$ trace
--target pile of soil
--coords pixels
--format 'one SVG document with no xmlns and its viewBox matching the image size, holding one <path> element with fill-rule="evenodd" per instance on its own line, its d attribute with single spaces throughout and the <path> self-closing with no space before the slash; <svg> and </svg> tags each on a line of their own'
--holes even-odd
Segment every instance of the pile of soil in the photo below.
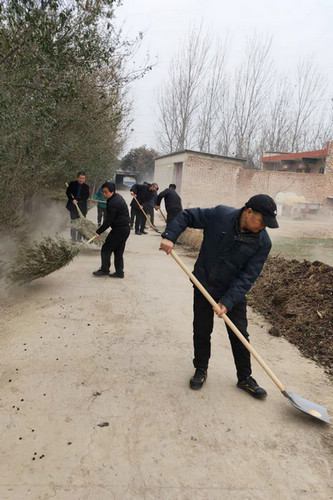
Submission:
<svg viewBox="0 0 333 500">
<path fill-rule="evenodd" d="M 302 354 L 320 363 L 330 375 L 333 375 L 333 267 L 327 265 L 318 261 L 311 262 L 307 261 L 289 260 L 279 257 L 272 257 L 267 260 L 263 271 L 248 296 L 249 304 L 256 310 L 268 319 L 273 326 L 269 331 L 271 335 L 284 337 L 299 348 Z"/>
</svg>

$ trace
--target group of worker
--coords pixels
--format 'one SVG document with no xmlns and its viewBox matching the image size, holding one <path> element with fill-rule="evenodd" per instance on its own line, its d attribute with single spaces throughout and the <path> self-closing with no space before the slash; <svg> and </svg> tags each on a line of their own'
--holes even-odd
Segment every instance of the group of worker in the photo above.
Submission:
<svg viewBox="0 0 333 500">
<path fill-rule="evenodd" d="M 108 180 L 98 190 L 93 199 L 97 201 L 97 217 L 98 227 L 94 237 L 99 237 L 106 229 L 112 228 L 101 249 L 101 267 L 92 273 L 95 277 L 108 276 L 118 278 L 124 278 L 124 263 L 123 256 L 127 239 L 131 230 L 135 225 L 135 235 L 147 235 L 145 228 L 148 216 L 152 224 L 154 224 L 154 209 L 159 210 L 162 199 L 164 199 L 167 215 L 167 223 L 171 222 L 176 215 L 182 210 L 181 198 L 176 191 L 176 184 L 170 184 L 168 188 L 158 194 L 159 187 L 157 183 L 151 183 L 135 184 L 131 187 L 130 192 L 133 198 L 130 205 L 131 211 L 130 217 L 126 202 L 120 194 L 116 192 L 115 184 Z M 77 175 L 77 179 L 69 184 L 66 193 L 68 199 L 67 206 L 70 212 L 71 222 L 79 217 L 78 206 L 82 214 L 86 216 L 88 207 L 87 206 L 90 194 L 89 187 L 85 182 L 87 176 L 81 170 Z M 82 242 L 82 236 L 71 223 L 71 235 L 72 241 Z M 110 274 L 111 256 L 113 252 L 114 256 L 115 273 Z"/>
<path fill-rule="evenodd" d="M 246 305 L 246 295 L 259 275 L 271 249 L 271 241 L 265 227 L 278 228 L 276 204 L 270 196 L 263 194 L 254 195 L 239 209 L 223 205 L 205 209 L 197 208 L 182 210 L 181 201 L 174 183 L 157 195 L 159 187 L 156 183 L 133 184 L 130 191 L 133 198 L 131 205 L 132 219 L 124 198 L 116 192 L 115 184 L 107 180 L 100 188 L 106 205 L 103 222 L 95 233 L 96 238 L 111 226 L 111 230 L 101 250 L 101 268 L 93 272 L 94 276 L 124 277 L 124 268 L 123 255 L 127 239 L 130 233 L 130 225 L 135 220 L 135 235 L 147 234 L 145 230 L 146 214 L 151 213 L 150 207 L 159 209 L 163 198 L 167 213 L 167 226 L 163 233 L 160 248 L 169 254 L 181 233 L 188 227 L 203 230 L 203 240 L 197 261 L 194 267 L 194 274 L 218 304 L 218 308 L 214 309 L 200 291 L 194 287 L 194 319 L 193 324 L 194 363 L 195 371 L 190 380 L 190 388 L 196 390 L 201 389 L 207 378 L 208 363 L 210 358 L 211 334 L 213 330 L 214 313 L 220 317 L 225 313 L 248 341 Z M 227 327 L 237 372 L 237 386 L 257 399 L 265 398 L 268 394 L 258 384 L 252 376 L 250 355 L 248 351 L 231 329 Z M 77 219 L 76 204 L 86 216 L 89 193 L 84 172 L 79 172 L 76 180 L 70 184 L 67 190 L 68 204 L 72 220 Z M 109 274 L 111 254 L 114 253 L 115 273 Z M 81 238 L 71 228 L 72 239 Z"/>
</svg>

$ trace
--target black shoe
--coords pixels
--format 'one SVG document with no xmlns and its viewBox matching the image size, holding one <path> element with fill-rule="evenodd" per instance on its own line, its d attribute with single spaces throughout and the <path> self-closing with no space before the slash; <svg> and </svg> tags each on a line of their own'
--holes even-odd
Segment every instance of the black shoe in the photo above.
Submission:
<svg viewBox="0 0 333 500">
<path fill-rule="evenodd" d="M 107 272 L 101 269 L 98 270 L 93 272 L 92 274 L 97 277 L 108 276 L 109 274 L 109 272 Z"/>
<path fill-rule="evenodd" d="M 143 234 L 139 231 L 135 231 L 135 234 L 137 235 L 141 235 Z"/>
<path fill-rule="evenodd" d="M 247 392 L 252 396 L 255 398 L 259 399 L 264 398 L 267 396 L 267 392 L 257 384 L 256 380 L 250 376 L 248 377 L 242 381 L 238 381 L 237 383 L 237 387 Z"/>
<path fill-rule="evenodd" d="M 148 234 L 148 233 L 144 230 L 140 232 L 142 233 L 140 234 L 145 234 L 143 235 Z"/>
<path fill-rule="evenodd" d="M 207 370 L 199 369 L 201 368 L 196 368 L 195 373 L 191 379 L 190 380 L 190 388 L 194 390 L 198 390 L 201 389 L 207 378 Z"/>
<path fill-rule="evenodd" d="M 111 274 L 109 274 L 109 277 L 116 278 L 124 278 L 124 273 L 119 273 L 115 272 Z"/>
</svg>

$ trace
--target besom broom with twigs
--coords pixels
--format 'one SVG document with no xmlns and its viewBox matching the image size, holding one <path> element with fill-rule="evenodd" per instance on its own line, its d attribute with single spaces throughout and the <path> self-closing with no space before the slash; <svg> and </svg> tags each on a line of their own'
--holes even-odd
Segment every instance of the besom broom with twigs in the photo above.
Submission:
<svg viewBox="0 0 333 500">
<path fill-rule="evenodd" d="M 82 236 L 85 239 L 89 240 L 96 232 L 98 226 L 91 221 L 83 217 L 81 217 L 70 222 L 75 228 Z M 93 244 L 94 243 L 99 246 L 102 246 L 108 234 L 109 233 L 105 232 L 100 235 L 100 237 L 93 240 Z"/>
<path fill-rule="evenodd" d="M 77 246 L 70 243 L 60 236 L 52 237 L 48 236 L 44 236 L 41 240 L 34 242 L 29 246 L 22 246 L 19 250 L 17 256 L 11 264 L 6 277 L 12 282 L 22 284 L 30 282 L 38 278 L 43 277 L 67 265 L 79 252 L 83 245 Z"/>
<path fill-rule="evenodd" d="M 98 226 L 84 216 L 77 203 L 73 203 L 78 213 L 79 218 L 72 220 L 71 223 L 75 228 L 79 232 L 83 238 L 89 240 L 96 231 Z M 94 243 L 98 246 L 102 246 L 105 241 L 107 234 L 103 234 L 98 238 L 94 239 Z M 69 185 L 66 181 L 66 186 L 68 189 Z M 75 201 L 73 194 L 71 194 L 74 201 Z"/>
</svg>

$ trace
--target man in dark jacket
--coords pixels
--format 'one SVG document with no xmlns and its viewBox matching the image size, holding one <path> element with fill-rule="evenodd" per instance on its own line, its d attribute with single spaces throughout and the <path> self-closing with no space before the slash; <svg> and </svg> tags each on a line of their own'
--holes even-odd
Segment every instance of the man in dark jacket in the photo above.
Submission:
<svg viewBox="0 0 333 500">
<path fill-rule="evenodd" d="M 181 199 L 176 190 L 176 184 L 170 184 L 168 188 L 163 191 L 158 195 L 156 203 L 156 209 L 160 209 L 161 202 L 164 197 L 165 206 L 167 213 L 167 224 L 171 223 L 177 214 L 182 211 L 182 206 Z"/>
<path fill-rule="evenodd" d="M 214 312 L 219 316 L 225 312 L 248 341 L 246 307 L 246 295 L 259 275 L 271 249 L 271 241 L 265 227 L 275 228 L 279 226 L 276 220 L 276 205 L 273 199 L 266 195 L 260 194 L 252 197 L 241 210 L 223 205 L 208 209 L 197 208 L 185 210 L 177 216 L 162 235 L 161 248 L 170 253 L 178 237 L 187 227 L 203 229 L 203 240 L 199 255 L 194 267 L 194 274 L 216 301 L 220 308 Z M 194 292 L 194 320 L 193 324 L 194 360 L 195 373 L 190 382 L 191 389 L 200 389 L 206 380 L 210 351 L 210 338 L 213 328 L 214 310 L 204 296 L 195 287 Z M 250 353 L 227 325 L 230 341 L 237 371 L 237 386 L 257 398 L 263 398 L 268 395 L 251 376 Z"/>
<path fill-rule="evenodd" d="M 130 191 L 132 196 L 135 197 L 139 204 L 139 205 L 133 200 L 137 207 L 133 206 L 135 213 L 135 234 L 137 235 L 148 234 L 144 231 L 146 220 L 146 218 L 142 211 L 140 207 L 146 210 L 154 196 L 154 192 L 158 190 L 158 186 L 155 182 L 151 184 L 147 183 L 145 184 L 135 184 L 132 186 Z"/>
<path fill-rule="evenodd" d="M 89 186 L 85 183 L 86 177 L 84 172 L 80 171 L 77 175 L 77 180 L 70 182 L 67 188 L 66 193 L 68 200 L 66 207 L 70 212 L 71 221 L 79 218 L 78 209 L 77 211 L 76 205 L 78 206 L 84 216 L 86 216 L 87 212 L 87 201 L 89 197 Z M 70 233 L 72 241 L 82 241 L 82 236 L 75 228 L 71 226 Z"/>
<path fill-rule="evenodd" d="M 105 218 L 103 224 L 97 230 L 95 234 L 97 237 L 111 226 L 111 230 L 104 243 L 101 250 L 101 268 L 92 274 L 97 277 L 108 276 L 118 278 L 124 278 L 124 269 L 123 254 L 125 249 L 126 241 L 130 233 L 130 219 L 127 205 L 122 196 L 115 192 L 115 183 L 107 182 L 102 185 L 102 189 L 104 197 L 107 201 Z M 114 253 L 114 257 L 115 273 L 109 275 L 110 262 L 112 253 Z"/>
</svg>

